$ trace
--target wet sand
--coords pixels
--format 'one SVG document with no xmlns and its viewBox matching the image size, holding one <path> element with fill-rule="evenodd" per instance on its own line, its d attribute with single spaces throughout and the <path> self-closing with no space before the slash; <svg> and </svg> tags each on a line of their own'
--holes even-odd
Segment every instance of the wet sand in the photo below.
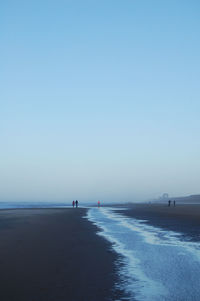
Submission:
<svg viewBox="0 0 200 301">
<path fill-rule="evenodd" d="M 117 277 L 115 263 L 117 256 L 112 250 L 109 243 L 101 237 L 96 234 L 97 228 L 86 219 L 81 218 L 87 214 L 85 209 L 19 209 L 15 210 L 0 210 L 0 300 L 5 301 L 72 301 L 94 301 L 115 300 L 119 299 L 122 292 L 113 290 Z"/>
<path fill-rule="evenodd" d="M 177 204 L 175 207 L 173 206 L 168 207 L 167 204 L 137 204 L 129 206 L 126 211 L 117 211 L 127 216 L 147 221 L 147 224 L 160 227 L 164 229 L 169 230 L 180 232 L 186 236 L 193 241 L 200 241 L 200 205 L 186 204 Z"/>
</svg>

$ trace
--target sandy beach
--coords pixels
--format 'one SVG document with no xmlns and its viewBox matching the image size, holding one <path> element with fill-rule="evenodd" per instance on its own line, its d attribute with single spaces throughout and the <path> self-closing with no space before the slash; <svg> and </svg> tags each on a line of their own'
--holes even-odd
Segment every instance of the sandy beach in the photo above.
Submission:
<svg viewBox="0 0 200 301">
<path fill-rule="evenodd" d="M 97 228 L 86 219 L 82 218 L 86 213 L 86 209 L 19 209 L 15 210 L 0 210 L 0 281 L 1 285 L 0 294 L 0 300 L 5 301 L 60 301 L 64 300 L 77 301 L 92 301 L 115 300 L 120 297 L 121 292 L 113 290 L 117 277 L 114 264 L 117 255 L 111 251 L 111 244 L 96 234 Z"/>
<path fill-rule="evenodd" d="M 0 300 L 5 301 L 67 301 L 104 301 L 122 300 L 125 295 L 122 285 L 121 290 L 116 288 L 116 283 L 120 283 L 118 265 L 120 261 L 120 252 L 113 252 L 111 242 L 96 234 L 99 229 L 85 217 L 88 210 L 83 208 L 73 209 L 22 209 L 0 210 L 0 281 L 1 285 Z M 146 220 L 147 224 L 169 230 L 180 232 L 193 241 L 199 241 L 200 205 L 178 205 L 174 207 L 169 207 L 165 204 L 135 204 L 122 211 L 118 206 L 116 213 L 142 220 Z M 132 232 L 133 251 L 137 247 L 134 243 Z M 120 228 L 119 233 L 124 229 Z"/>
<path fill-rule="evenodd" d="M 146 220 L 147 224 L 160 227 L 164 229 L 169 230 L 180 232 L 190 237 L 191 240 L 196 241 L 200 241 L 200 205 L 196 204 L 197 205 L 191 204 L 177 204 L 174 208 L 173 204 L 169 207 L 165 204 L 134 204 L 128 207 L 127 210 L 117 211 L 127 216 L 143 220 Z"/>
</svg>

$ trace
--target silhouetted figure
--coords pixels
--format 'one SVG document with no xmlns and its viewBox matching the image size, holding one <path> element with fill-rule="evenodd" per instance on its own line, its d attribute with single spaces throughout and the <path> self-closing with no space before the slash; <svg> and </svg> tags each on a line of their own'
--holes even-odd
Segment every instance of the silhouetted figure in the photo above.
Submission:
<svg viewBox="0 0 200 301">
<path fill-rule="evenodd" d="M 168 205 L 170 208 L 171 202 L 171 200 L 168 201 Z"/>
<path fill-rule="evenodd" d="M 100 207 L 100 201 L 98 201 L 98 207 Z"/>
<path fill-rule="evenodd" d="M 78 208 L 78 200 L 75 201 L 76 208 Z"/>
<path fill-rule="evenodd" d="M 176 201 L 174 199 L 173 205 L 174 203 L 174 208 L 176 205 Z"/>
<path fill-rule="evenodd" d="M 72 205 L 74 209 L 75 206 L 75 201 L 73 199 Z"/>
</svg>

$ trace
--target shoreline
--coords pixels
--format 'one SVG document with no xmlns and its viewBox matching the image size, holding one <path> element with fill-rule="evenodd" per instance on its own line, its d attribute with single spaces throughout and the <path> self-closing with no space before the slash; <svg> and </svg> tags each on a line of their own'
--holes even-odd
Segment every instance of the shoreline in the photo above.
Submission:
<svg viewBox="0 0 200 301">
<path fill-rule="evenodd" d="M 135 204 L 130 206 L 124 207 L 128 210 L 122 210 L 118 207 L 116 211 L 128 217 L 135 218 L 141 220 L 145 220 L 147 224 L 167 230 L 172 231 L 179 232 L 192 241 L 200 241 L 199 228 L 200 230 L 200 204 L 179 204 L 174 207 L 173 206 L 169 207 L 165 204 Z"/>
</svg>

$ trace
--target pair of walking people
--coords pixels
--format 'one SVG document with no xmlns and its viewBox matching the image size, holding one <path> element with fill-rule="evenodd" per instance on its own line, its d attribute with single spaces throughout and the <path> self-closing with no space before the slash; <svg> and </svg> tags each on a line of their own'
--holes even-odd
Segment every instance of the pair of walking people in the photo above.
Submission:
<svg viewBox="0 0 200 301">
<path fill-rule="evenodd" d="M 74 207 L 78 208 L 78 200 L 74 201 L 74 199 L 72 203 L 73 209 Z"/>
<path fill-rule="evenodd" d="M 172 206 L 171 205 L 171 202 L 173 201 L 169 200 L 168 201 L 168 207 Z M 173 204 L 175 208 L 176 204 L 175 200 L 174 199 Z"/>
</svg>

